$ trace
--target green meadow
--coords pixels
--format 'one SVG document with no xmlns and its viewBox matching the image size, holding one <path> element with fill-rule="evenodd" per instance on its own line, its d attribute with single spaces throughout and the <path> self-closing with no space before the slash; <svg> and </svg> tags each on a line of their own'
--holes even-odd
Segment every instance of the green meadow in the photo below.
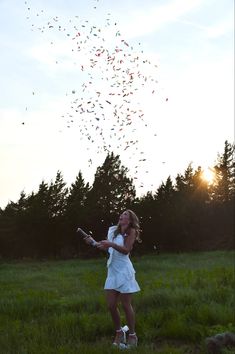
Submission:
<svg viewBox="0 0 235 354">
<path fill-rule="evenodd" d="M 112 349 L 111 344 L 114 333 L 110 316 L 106 308 L 103 286 L 106 275 L 106 258 L 86 260 L 75 259 L 64 261 L 0 261 L 0 354 L 74 354 L 99 353 L 106 354 L 115 353 L 119 349 Z M 134 306 L 136 310 L 139 345 L 137 349 L 132 349 L 131 352 L 144 354 L 159 353 L 165 354 L 196 353 L 205 353 L 205 337 L 226 331 L 235 332 L 234 313 L 234 251 L 216 251 L 214 252 L 152 255 L 137 257 L 132 259 L 136 272 L 136 277 L 141 287 L 141 292 L 134 295 Z M 222 353 L 233 353 L 233 350 L 225 349 Z M 123 326 L 125 321 L 123 316 Z"/>
</svg>

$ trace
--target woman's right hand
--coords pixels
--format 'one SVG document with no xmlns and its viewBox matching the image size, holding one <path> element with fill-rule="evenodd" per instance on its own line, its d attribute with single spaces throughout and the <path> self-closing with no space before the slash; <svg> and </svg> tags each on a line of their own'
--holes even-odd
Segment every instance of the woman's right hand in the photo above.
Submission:
<svg viewBox="0 0 235 354">
<path fill-rule="evenodd" d="M 103 244 L 102 245 L 102 241 L 100 241 L 97 246 L 98 249 L 103 251 L 107 251 L 109 247 L 108 247 Z"/>
</svg>

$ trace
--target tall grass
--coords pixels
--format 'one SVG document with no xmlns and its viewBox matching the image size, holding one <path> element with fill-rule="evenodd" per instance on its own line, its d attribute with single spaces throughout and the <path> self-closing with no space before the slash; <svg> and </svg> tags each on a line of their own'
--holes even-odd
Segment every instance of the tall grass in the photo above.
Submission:
<svg viewBox="0 0 235 354">
<path fill-rule="evenodd" d="M 103 287 L 106 274 L 105 259 L 93 260 L 46 261 L 42 262 L 16 262 L 0 263 L 0 354 L 39 354 L 108 353 L 116 352 L 110 346 L 113 334 L 113 328 L 111 320 L 106 308 Z M 164 354 L 193 353 L 205 353 L 204 342 L 205 337 L 224 331 L 235 331 L 234 312 L 234 252 L 205 252 L 207 253 L 157 255 L 147 256 L 133 259 L 138 281 L 142 291 L 134 296 L 134 304 L 137 316 L 137 331 L 139 338 L 139 347 L 132 351 L 138 353 L 160 353 Z M 125 320 L 122 313 L 123 325 Z"/>
</svg>

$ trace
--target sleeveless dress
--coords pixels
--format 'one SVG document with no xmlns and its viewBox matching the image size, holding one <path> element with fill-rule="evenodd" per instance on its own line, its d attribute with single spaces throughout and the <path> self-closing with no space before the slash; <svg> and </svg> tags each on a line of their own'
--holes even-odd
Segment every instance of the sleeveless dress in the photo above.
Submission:
<svg viewBox="0 0 235 354">
<path fill-rule="evenodd" d="M 123 254 L 110 247 L 108 250 L 109 254 L 109 258 L 107 262 L 108 274 L 105 282 L 104 289 L 108 290 L 115 290 L 121 293 L 132 293 L 140 291 L 140 288 L 135 278 L 135 271 L 129 257 L 129 254 Z M 124 235 L 119 234 L 114 238 L 114 232 L 118 226 L 113 226 L 109 228 L 108 235 L 108 240 L 117 244 L 117 245 L 124 246 Z"/>
</svg>

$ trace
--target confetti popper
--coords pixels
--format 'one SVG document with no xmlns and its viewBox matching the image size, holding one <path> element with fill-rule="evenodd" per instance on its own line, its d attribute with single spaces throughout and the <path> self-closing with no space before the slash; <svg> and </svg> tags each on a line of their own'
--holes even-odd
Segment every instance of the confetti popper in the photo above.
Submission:
<svg viewBox="0 0 235 354">
<path fill-rule="evenodd" d="M 76 231 L 84 240 L 88 238 L 92 239 L 91 240 L 91 243 L 90 244 L 94 247 L 96 247 L 98 243 L 99 242 L 97 242 L 89 235 L 83 230 L 80 228 L 79 227 Z"/>
</svg>

